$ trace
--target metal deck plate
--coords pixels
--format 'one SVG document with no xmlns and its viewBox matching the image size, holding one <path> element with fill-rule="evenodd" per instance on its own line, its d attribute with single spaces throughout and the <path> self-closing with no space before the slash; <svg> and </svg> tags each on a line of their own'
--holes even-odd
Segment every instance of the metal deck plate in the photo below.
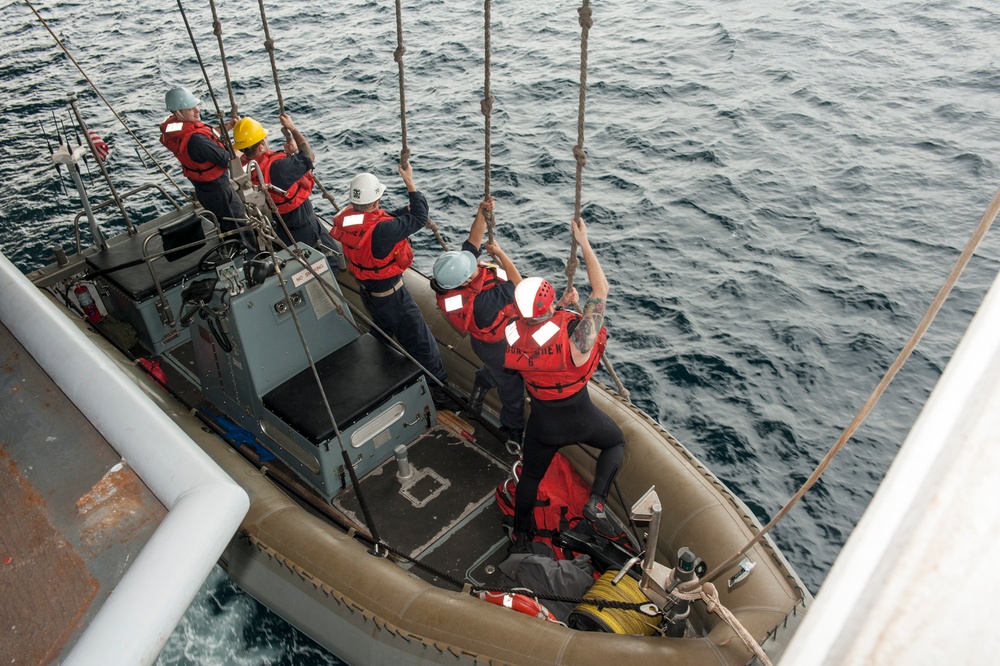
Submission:
<svg viewBox="0 0 1000 666">
<path fill-rule="evenodd" d="M 3 598 L 0 614 L 4 637 L 0 644 L 0 663 L 46 663 L 59 659 L 103 603 L 166 514 L 164 508 L 119 456 L 44 372 L 4 326 L 0 325 L 0 502 L 0 585 Z"/>
</svg>

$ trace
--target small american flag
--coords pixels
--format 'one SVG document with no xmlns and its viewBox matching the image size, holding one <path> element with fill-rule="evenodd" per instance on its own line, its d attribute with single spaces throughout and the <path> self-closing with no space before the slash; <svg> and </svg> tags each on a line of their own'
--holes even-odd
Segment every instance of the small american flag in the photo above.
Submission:
<svg viewBox="0 0 1000 666">
<path fill-rule="evenodd" d="M 91 129 L 89 131 L 89 136 L 94 146 L 98 158 L 102 163 L 106 161 L 110 151 L 108 144 L 101 138 L 95 130 Z"/>
</svg>

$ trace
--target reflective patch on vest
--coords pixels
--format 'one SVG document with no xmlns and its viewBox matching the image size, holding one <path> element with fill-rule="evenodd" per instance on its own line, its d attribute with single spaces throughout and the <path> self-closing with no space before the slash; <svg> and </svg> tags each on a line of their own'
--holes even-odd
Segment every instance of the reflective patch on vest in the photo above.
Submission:
<svg viewBox="0 0 1000 666">
<path fill-rule="evenodd" d="M 444 300 L 445 310 L 447 312 L 452 312 L 459 310 L 463 307 L 463 300 L 461 294 L 449 297 Z"/>
<path fill-rule="evenodd" d="M 364 220 L 364 214 L 354 214 L 343 217 L 343 227 L 355 226 L 363 224 Z"/>
<path fill-rule="evenodd" d="M 521 338 L 517 330 L 516 322 L 512 321 L 505 327 L 505 335 L 508 345 L 512 346 Z"/>
<path fill-rule="evenodd" d="M 497 267 L 496 270 L 496 274 L 499 279 L 503 281 L 508 281 L 508 274 L 504 269 Z"/>
<path fill-rule="evenodd" d="M 559 327 L 555 322 L 548 321 L 531 336 L 538 346 L 544 346 L 552 337 L 558 333 Z"/>
<path fill-rule="evenodd" d="M 165 128 L 165 132 L 175 132 L 180 131 L 183 127 L 183 122 L 174 122 L 168 124 Z"/>
</svg>

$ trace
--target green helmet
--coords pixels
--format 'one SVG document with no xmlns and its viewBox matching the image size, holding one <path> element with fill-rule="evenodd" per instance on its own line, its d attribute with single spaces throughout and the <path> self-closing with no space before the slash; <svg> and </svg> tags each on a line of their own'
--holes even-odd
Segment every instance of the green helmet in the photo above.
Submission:
<svg viewBox="0 0 1000 666">
<path fill-rule="evenodd" d="M 439 256 L 435 262 L 432 270 L 434 279 L 440 287 L 447 290 L 456 288 L 475 274 L 478 266 L 478 259 L 469 251 L 448 251 Z"/>
<path fill-rule="evenodd" d="M 165 102 L 166 110 L 171 112 L 200 106 L 201 100 L 195 96 L 186 89 L 182 87 L 176 87 L 167 91 L 165 98 Z"/>
</svg>

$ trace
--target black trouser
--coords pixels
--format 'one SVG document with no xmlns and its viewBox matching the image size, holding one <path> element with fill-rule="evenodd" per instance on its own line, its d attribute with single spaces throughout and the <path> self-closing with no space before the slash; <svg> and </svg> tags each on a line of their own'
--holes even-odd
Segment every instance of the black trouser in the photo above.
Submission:
<svg viewBox="0 0 1000 666">
<path fill-rule="evenodd" d="M 404 285 L 395 292 L 383 297 L 373 297 L 369 292 L 362 290 L 362 301 L 371 315 L 373 321 L 386 335 L 394 336 L 402 347 L 433 376 L 444 382 L 447 376 L 437 343 L 418 306 Z M 372 334 L 380 338 L 377 332 L 373 329 Z M 438 385 L 432 382 L 432 387 Z"/>
<path fill-rule="evenodd" d="M 605 499 L 623 461 L 625 440 L 622 431 L 612 419 L 591 402 L 587 387 L 575 395 L 563 400 L 545 401 L 533 398 L 525 431 L 522 474 L 516 489 L 514 523 L 514 532 L 527 532 L 531 524 L 530 519 L 541 480 L 558 449 L 568 444 L 581 443 L 600 449 L 591 492 Z"/>
<path fill-rule="evenodd" d="M 500 420 L 501 425 L 516 431 L 524 429 L 524 380 L 519 372 L 505 368 L 504 363 L 506 352 L 506 341 L 502 339 L 498 342 L 487 343 L 471 337 L 471 348 L 484 363 L 476 373 L 476 381 L 484 386 L 497 389 L 502 405 Z"/>
<path fill-rule="evenodd" d="M 195 190 L 198 201 L 207 210 L 215 216 L 222 232 L 229 232 L 246 225 L 247 217 L 245 206 L 226 176 L 226 181 L 223 185 L 214 182 L 209 186 L 196 184 Z M 238 236 L 251 251 L 256 251 L 256 241 L 252 232 L 243 230 Z"/>
</svg>

